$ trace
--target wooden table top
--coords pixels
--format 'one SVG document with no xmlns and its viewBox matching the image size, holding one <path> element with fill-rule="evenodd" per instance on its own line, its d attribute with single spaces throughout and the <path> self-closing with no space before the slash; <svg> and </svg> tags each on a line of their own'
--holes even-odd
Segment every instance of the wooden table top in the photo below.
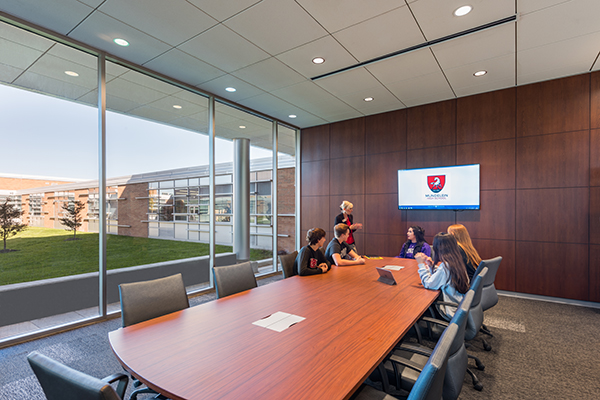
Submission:
<svg viewBox="0 0 600 400">
<path fill-rule="evenodd" d="M 124 367 L 149 386 L 172 399 L 346 399 L 354 392 L 438 295 L 438 291 L 427 290 L 421 285 L 415 260 L 385 258 L 380 260 L 368 260 L 364 266 L 333 267 L 327 274 L 304 277 L 297 276 L 121 329 L 109 333 L 109 339 L 114 352 Z M 279 311 L 302 316 L 306 319 L 279 333 L 251 323 Z M 391 286 L 379 282 L 375 267 L 389 264 L 405 266 L 401 271 L 392 271 L 398 285 Z"/>
</svg>

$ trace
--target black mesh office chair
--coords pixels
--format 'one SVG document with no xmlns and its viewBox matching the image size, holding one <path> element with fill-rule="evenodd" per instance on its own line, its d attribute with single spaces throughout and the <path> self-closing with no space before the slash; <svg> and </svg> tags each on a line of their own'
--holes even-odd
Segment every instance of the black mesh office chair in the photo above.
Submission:
<svg viewBox="0 0 600 400">
<path fill-rule="evenodd" d="M 123 284 L 119 285 L 122 322 L 122 326 L 125 327 L 181 310 L 189 307 L 189 303 L 184 282 L 181 273 L 166 277 L 153 280 Z M 155 391 L 149 388 L 140 388 L 131 393 L 130 399 L 137 399 L 138 394 L 147 393 L 157 394 Z M 139 387 L 142 383 L 133 377 L 133 383 L 134 387 Z M 165 398 L 161 396 L 157 398 Z"/>
<path fill-rule="evenodd" d="M 215 267 L 213 268 L 217 298 L 221 298 L 247 290 L 257 287 L 257 283 L 250 262 L 245 262 L 243 263 L 226 266 Z"/>
<path fill-rule="evenodd" d="M 66 366 L 37 352 L 32 352 L 27 357 L 28 361 L 38 380 L 48 400 L 122 400 L 129 380 L 128 376 L 122 373 L 118 373 L 102 379 L 96 378 Z M 110 384 L 118 382 L 116 390 Z"/>
<path fill-rule="evenodd" d="M 293 276 L 297 274 L 294 267 L 294 262 L 298 254 L 298 250 L 293 252 L 285 255 L 279 255 L 279 260 L 282 266 L 282 270 L 284 279 Z"/>
<path fill-rule="evenodd" d="M 498 303 L 498 297 L 494 282 L 498 270 L 503 258 L 499 256 L 488 260 L 482 260 L 479 265 L 475 274 L 476 275 L 480 273 L 483 268 L 488 268 L 488 272 L 484 281 L 483 282 L 482 296 L 481 303 L 483 312 L 493 307 Z M 482 332 L 492 337 L 493 335 L 485 324 L 482 324 L 481 331 Z M 488 346 L 487 342 L 485 342 Z"/>
</svg>

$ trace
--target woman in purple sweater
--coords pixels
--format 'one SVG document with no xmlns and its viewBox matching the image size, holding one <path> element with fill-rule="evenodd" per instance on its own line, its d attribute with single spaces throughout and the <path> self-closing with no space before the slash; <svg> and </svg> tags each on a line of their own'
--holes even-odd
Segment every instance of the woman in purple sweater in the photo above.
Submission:
<svg viewBox="0 0 600 400">
<path fill-rule="evenodd" d="M 425 230 L 419 226 L 412 226 L 408 228 L 407 236 L 407 240 L 402 247 L 401 251 L 397 258 L 406 258 L 415 259 L 414 255 L 421 252 L 425 254 L 429 257 L 431 257 L 431 247 L 427 243 L 424 238 Z"/>
</svg>

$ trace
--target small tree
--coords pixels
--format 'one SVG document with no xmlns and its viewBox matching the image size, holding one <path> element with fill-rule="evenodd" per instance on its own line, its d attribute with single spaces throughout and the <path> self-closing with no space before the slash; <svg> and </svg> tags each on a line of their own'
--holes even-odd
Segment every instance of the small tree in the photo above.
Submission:
<svg viewBox="0 0 600 400">
<path fill-rule="evenodd" d="M 76 240 L 76 233 L 77 229 L 82 225 L 82 218 L 81 213 L 85 207 L 85 204 L 81 201 L 72 201 L 67 204 L 61 205 L 64 212 L 64 217 L 58 219 L 64 225 L 66 230 L 71 230 L 74 232 L 74 236 L 71 240 Z"/>
<path fill-rule="evenodd" d="M 22 223 L 21 219 L 23 212 L 12 204 L 9 204 L 11 200 L 10 198 L 6 198 L 4 203 L 0 204 L 0 235 L 3 237 L 4 247 L 1 252 L 6 252 L 11 251 L 6 249 L 6 242 L 9 237 L 13 236 L 27 228 L 27 225 Z"/>
</svg>

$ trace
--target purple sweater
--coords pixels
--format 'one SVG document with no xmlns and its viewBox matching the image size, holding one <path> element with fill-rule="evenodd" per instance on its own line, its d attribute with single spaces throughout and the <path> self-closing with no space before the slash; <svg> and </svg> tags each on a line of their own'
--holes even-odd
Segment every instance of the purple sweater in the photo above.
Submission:
<svg viewBox="0 0 600 400">
<path fill-rule="evenodd" d="M 412 243 L 412 242 L 407 246 L 406 247 L 406 242 L 403 246 L 400 253 L 397 257 L 398 258 L 407 258 L 414 259 L 414 249 L 417 244 L 418 243 Z M 432 252 L 431 251 L 431 247 L 425 242 L 424 241 L 421 250 L 421 252 L 425 254 L 429 257 L 431 257 Z"/>
</svg>

